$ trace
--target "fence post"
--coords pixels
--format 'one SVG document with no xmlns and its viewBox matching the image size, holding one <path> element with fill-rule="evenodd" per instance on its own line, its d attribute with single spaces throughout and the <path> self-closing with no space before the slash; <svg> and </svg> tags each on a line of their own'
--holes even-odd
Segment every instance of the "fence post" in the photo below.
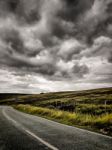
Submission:
<svg viewBox="0 0 112 150">
<path fill-rule="evenodd" d="M 105 114 L 107 111 L 107 100 L 105 100 Z"/>
</svg>

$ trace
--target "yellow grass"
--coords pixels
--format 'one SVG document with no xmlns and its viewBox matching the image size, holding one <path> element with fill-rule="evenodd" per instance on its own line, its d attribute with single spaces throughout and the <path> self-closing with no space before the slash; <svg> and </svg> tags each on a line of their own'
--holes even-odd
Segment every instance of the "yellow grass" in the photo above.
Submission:
<svg viewBox="0 0 112 150">
<path fill-rule="evenodd" d="M 69 112 L 62 111 L 54 109 L 43 108 L 41 107 L 37 107 L 29 105 L 25 105 L 19 104 L 21 105 L 16 105 L 15 108 L 24 112 L 26 112 L 30 114 L 38 115 L 42 116 L 46 118 L 52 119 L 63 123 L 75 126 L 76 125 L 81 126 L 88 127 L 102 131 L 101 129 L 107 129 L 108 127 L 109 131 L 107 132 L 110 132 L 112 125 L 112 114 L 104 114 L 99 116 L 95 116 L 88 114 L 73 113 Z"/>
</svg>

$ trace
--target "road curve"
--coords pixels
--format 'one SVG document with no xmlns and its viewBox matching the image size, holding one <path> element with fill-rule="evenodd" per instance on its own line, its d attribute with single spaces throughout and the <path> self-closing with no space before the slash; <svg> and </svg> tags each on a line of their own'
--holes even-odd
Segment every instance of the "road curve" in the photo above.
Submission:
<svg viewBox="0 0 112 150">
<path fill-rule="evenodd" d="M 112 150 L 112 137 L 110 137 L 99 134 L 69 126 L 54 122 L 40 117 L 34 116 L 20 112 L 16 110 L 11 107 L 5 106 L 0 106 L 0 150 L 51 150 Z"/>
</svg>

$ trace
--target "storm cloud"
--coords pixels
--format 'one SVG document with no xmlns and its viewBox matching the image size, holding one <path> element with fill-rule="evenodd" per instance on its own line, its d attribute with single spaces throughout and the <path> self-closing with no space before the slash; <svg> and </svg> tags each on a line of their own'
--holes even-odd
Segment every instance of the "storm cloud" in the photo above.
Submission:
<svg viewBox="0 0 112 150">
<path fill-rule="evenodd" d="M 100 87 L 108 87 L 112 86 L 112 78 L 110 77 L 112 73 L 112 4 L 112 0 L 84 0 L 86 1 L 78 0 L 18 0 L 0 0 L 0 76 L 1 80 L 0 81 L 1 85 L 0 92 L 12 92 L 14 87 L 15 92 L 29 92 L 34 93 L 44 91 L 72 90 L 76 90 Z"/>
</svg>

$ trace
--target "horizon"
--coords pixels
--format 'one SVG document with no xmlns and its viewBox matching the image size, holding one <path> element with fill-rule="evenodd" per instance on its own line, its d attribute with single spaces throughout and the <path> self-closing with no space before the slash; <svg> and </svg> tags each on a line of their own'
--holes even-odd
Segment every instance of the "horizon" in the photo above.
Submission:
<svg viewBox="0 0 112 150">
<path fill-rule="evenodd" d="M 81 92 L 86 91 L 90 91 L 94 90 L 92 91 L 96 90 L 100 90 L 101 88 L 101 90 L 105 89 L 109 89 L 112 88 L 112 87 L 104 87 L 100 88 L 94 88 L 81 90 L 75 90 L 61 91 L 55 91 L 47 92 L 33 93 L 0 93 L 1 94 L 16 94 L 20 95 L 18 94 L 29 95 L 33 95 L 37 94 L 35 95 L 42 94 L 55 93 L 59 93 L 63 92 L 61 93 L 65 92 L 63 93 L 70 92 Z"/>
<path fill-rule="evenodd" d="M 78 0 L 71 0 L 73 1 L 65 0 L 23 0 L 25 1 L 19 0 L 14 1 L 12 0 L 1 0 L 0 3 L 0 86 L 0 93 L 38 93 L 45 92 L 68 91 L 75 91 L 108 87 L 112 87 L 112 18 L 112 10 L 111 8 L 112 4 L 112 0 L 84 0 L 86 1 Z"/>
</svg>

